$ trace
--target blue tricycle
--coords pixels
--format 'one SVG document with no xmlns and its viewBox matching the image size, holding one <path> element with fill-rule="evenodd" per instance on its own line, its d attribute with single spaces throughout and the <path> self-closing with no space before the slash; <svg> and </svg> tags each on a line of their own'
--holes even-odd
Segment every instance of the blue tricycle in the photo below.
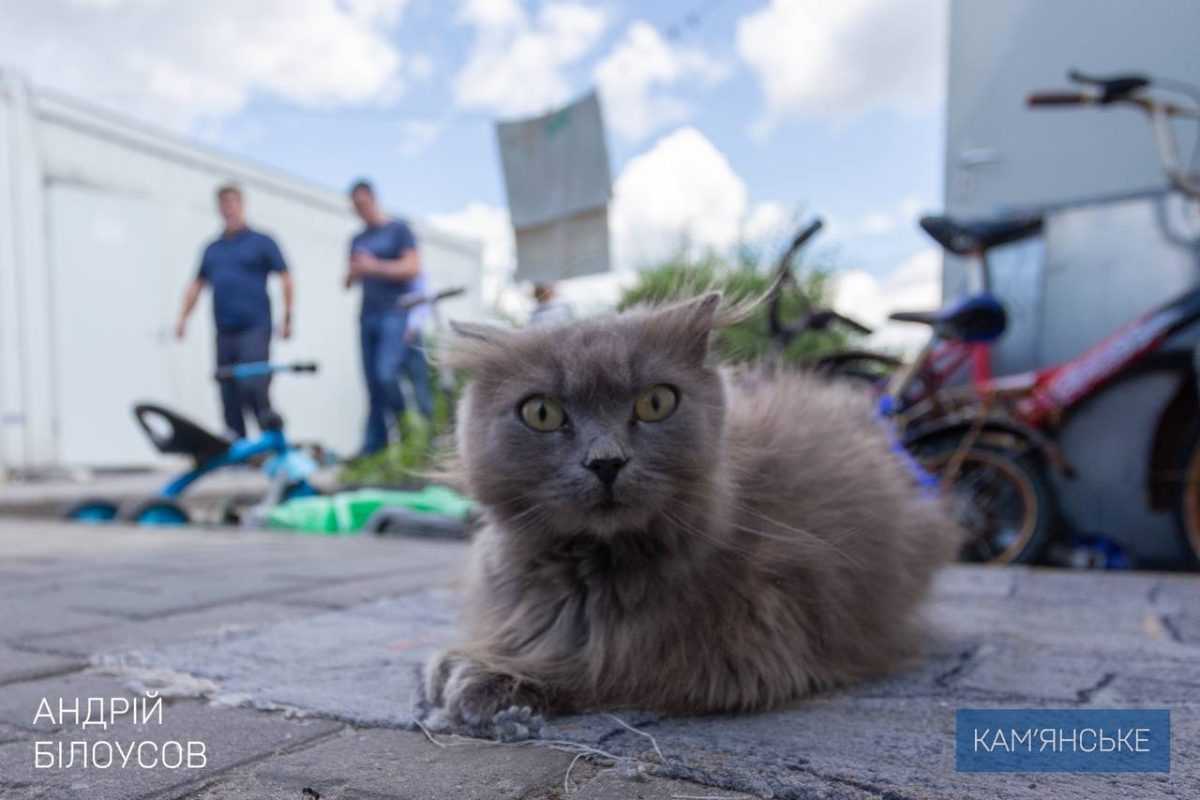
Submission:
<svg viewBox="0 0 1200 800">
<path fill-rule="evenodd" d="M 270 487 L 263 497 L 246 512 L 230 520 L 252 525 L 260 523 L 271 508 L 289 499 L 320 494 L 309 480 L 318 467 L 318 460 L 309 451 L 289 441 L 285 434 L 282 417 L 274 411 L 264 412 L 259 422 L 261 430 L 259 437 L 233 440 L 220 436 L 169 409 L 153 404 L 139 404 L 134 407 L 135 418 L 159 453 L 189 456 L 193 462 L 192 468 L 168 482 L 157 495 L 125 509 L 112 499 L 93 497 L 76 502 L 64 513 L 67 519 L 89 523 L 107 523 L 120 519 L 140 525 L 186 525 L 190 519 L 186 508 L 177 501 L 190 486 L 205 476 L 227 467 L 259 464 L 270 479 Z M 311 362 L 280 364 L 254 362 L 220 368 L 216 374 L 217 380 L 242 380 L 280 373 L 316 373 L 317 365 Z"/>
</svg>

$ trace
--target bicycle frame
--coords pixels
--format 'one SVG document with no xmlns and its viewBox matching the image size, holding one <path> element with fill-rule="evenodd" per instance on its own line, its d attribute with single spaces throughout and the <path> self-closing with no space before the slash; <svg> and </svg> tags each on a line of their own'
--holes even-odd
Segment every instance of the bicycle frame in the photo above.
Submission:
<svg viewBox="0 0 1200 800">
<path fill-rule="evenodd" d="M 932 338 L 913 364 L 911 374 L 894 388 L 903 393 L 920 382 L 918 392 L 898 395 L 903 398 L 901 413 L 910 422 L 928 417 L 929 405 L 956 405 L 983 400 L 989 410 L 997 398 L 1007 400 L 1007 411 L 1018 422 L 1032 429 L 1045 429 L 1057 423 L 1065 413 L 1096 394 L 1151 354 L 1160 350 L 1172 335 L 1200 321 L 1200 287 L 1177 296 L 1121 327 L 1075 358 L 1043 369 L 997 377 L 990 371 L 990 344 Z M 949 395 L 943 390 L 949 381 L 969 360 L 972 364 L 972 376 L 968 394 Z"/>
<path fill-rule="evenodd" d="M 1059 418 L 1063 413 L 1096 393 L 1107 384 L 1150 353 L 1160 349 L 1167 339 L 1177 332 L 1200 320 L 1200 287 L 1176 297 L 1120 328 L 1079 356 L 1061 364 L 1036 371 L 1034 381 L 1028 391 L 1015 405 L 1016 414 L 1028 424 L 1039 427 Z M 979 387 L 984 391 L 990 391 L 996 382 L 988 380 Z"/>
</svg>

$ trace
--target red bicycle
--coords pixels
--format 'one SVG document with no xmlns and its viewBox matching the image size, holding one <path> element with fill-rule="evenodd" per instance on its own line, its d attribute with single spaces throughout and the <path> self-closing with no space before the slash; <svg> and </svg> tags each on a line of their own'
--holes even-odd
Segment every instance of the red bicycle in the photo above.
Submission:
<svg viewBox="0 0 1200 800">
<path fill-rule="evenodd" d="M 897 416 L 906 445 L 951 493 L 959 517 L 971 535 L 963 554 L 967 560 L 1004 563 L 1037 561 L 1052 538 L 1057 509 L 1046 469 L 1056 469 L 1069 476 L 1073 470 L 1054 441 L 1056 432 L 1069 422 L 1071 412 L 1093 396 L 1149 371 L 1167 370 L 1180 375 L 1178 390 L 1157 421 L 1151 459 L 1149 497 L 1156 510 L 1174 506 L 1180 530 L 1192 554 L 1200 560 L 1200 405 L 1193 349 L 1175 342 L 1176 334 L 1200 321 L 1200 288 L 1189 290 L 1124 326 L 1076 358 L 1062 364 L 1018 375 L 992 377 L 988 348 L 1004 332 L 1007 322 L 1003 305 L 989 293 L 988 249 L 1039 233 L 1043 222 L 1038 216 L 986 222 L 959 221 L 946 217 L 925 217 L 920 225 L 949 252 L 975 258 L 982 271 L 984 291 L 937 312 L 898 312 L 893 319 L 930 325 L 934 335 L 914 360 L 891 377 L 887 392 L 897 400 Z M 1035 93 L 1028 98 L 1029 106 L 1126 105 L 1145 111 L 1154 125 L 1161 161 L 1174 189 L 1193 200 L 1200 200 L 1200 182 L 1180 165 L 1171 119 L 1200 120 L 1200 90 L 1135 74 L 1098 78 L 1071 72 L 1070 79 L 1087 87 L 1086 91 Z M 969 362 L 972 380 L 965 387 L 948 387 L 949 380 Z M 1161 90 L 1189 95 L 1189 103 L 1159 99 Z"/>
</svg>

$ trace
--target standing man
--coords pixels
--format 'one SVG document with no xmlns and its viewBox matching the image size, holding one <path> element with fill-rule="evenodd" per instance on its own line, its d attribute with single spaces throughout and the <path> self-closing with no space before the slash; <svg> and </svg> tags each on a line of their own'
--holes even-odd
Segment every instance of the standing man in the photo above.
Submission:
<svg viewBox="0 0 1200 800">
<path fill-rule="evenodd" d="M 228 184 L 220 187 L 216 194 L 218 209 L 225 226 L 222 233 L 203 250 L 198 273 L 186 290 L 176 329 L 176 338 L 184 338 L 188 319 L 205 285 L 212 287 L 218 367 L 244 363 L 268 361 L 272 327 L 271 305 L 267 289 L 267 277 L 271 272 L 280 275 L 285 310 L 279 333 L 287 340 L 291 334 L 294 291 L 292 279 L 279 247 L 270 236 L 249 228 L 246 223 L 242 193 L 238 185 Z M 269 410 L 269 375 L 238 380 L 226 379 L 219 380 L 225 425 L 229 433 L 238 439 L 247 436 L 243 410 L 249 406 L 261 430 Z"/>
<path fill-rule="evenodd" d="M 369 401 L 362 456 L 376 453 L 387 445 L 389 419 L 404 412 L 405 402 L 399 380 L 403 373 L 409 378 L 419 411 L 427 418 L 432 418 L 433 408 L 428 368 L 421 346 L 420 327 L 428 308 L 420 305 L 408 312 L 399 306 L 400 297 L 426 291 L 416 240 L 408 224 L 402 220 L 389 218 L 381 210 L 373 187 L 367 180 L 359 180 L 350 189 L 352 205 L 366 227 L 351 240 L 348 272 L 345 279 L 346 289 L 358 282 L 362 287 L 360 334 L 362 361 Z"/>
</svg>

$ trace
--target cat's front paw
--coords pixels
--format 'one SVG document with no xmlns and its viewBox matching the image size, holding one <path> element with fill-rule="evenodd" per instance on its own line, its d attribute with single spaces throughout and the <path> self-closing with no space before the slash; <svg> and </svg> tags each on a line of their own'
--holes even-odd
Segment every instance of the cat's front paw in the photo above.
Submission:
<svg viewBox="0 0 1200 800">
<path fill-rule="evenodd" d="M 498 715 L 523 706 L 528 716 L 544 705 L 543 694 L 528 681 L 487 667 L 464 655 L 448 651 L 438 654 L 427 663 L 422 679 L 423 699 L 426 707 L 437 710 L 451 725 L 462 726 L 479 735 L 492 736 Z"/>
</svg>

